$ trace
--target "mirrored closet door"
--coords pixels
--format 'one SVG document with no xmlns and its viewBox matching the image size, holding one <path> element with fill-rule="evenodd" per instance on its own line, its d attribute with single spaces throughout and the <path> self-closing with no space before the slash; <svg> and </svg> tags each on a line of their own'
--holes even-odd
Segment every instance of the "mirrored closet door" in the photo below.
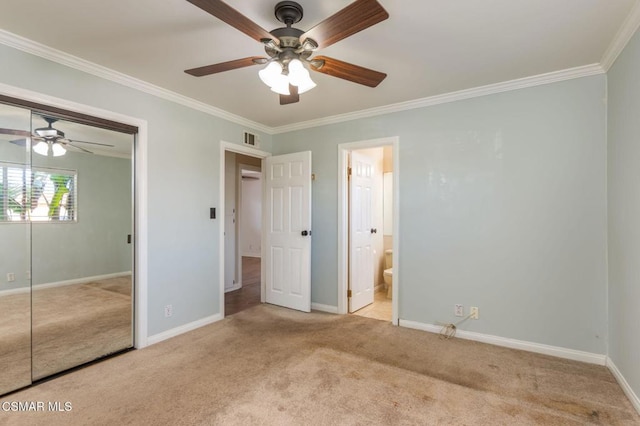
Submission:
<svg viewBox="0 0 640 426">
<path fill-rule="evenodd" d="M 3 168 L 2 211 L 0 230 L 2 249 L 11 252 L 0 256 L 0 271 L 6 282 L 0 288 L 0 363 L 6 358 L 12 374 L 0 386 L 0 394 L 133 346 L 133 160 L 134 135 L 78 123 L 49 114 L 0 104 L 0 144 L 0 164 Z M 2 303 L 9 304 L 9 309 L 2 309 Z"/>
<path fill-rule="evenodd" d="M 31 128 L 31 111 L 26 109 L 0 104 L 0 162 L 0 354 L 0 363 L 2 370 L 0 377 L 0 394 L 29 385 L 31 381 L 31 282 L 30 227 L 24 207 L 28 199 L 28 188 L 21 183 L 25 181 L 29 160 L 29 153 L 26 147 L 11 142 L 29 137 Z"/>
</svg>

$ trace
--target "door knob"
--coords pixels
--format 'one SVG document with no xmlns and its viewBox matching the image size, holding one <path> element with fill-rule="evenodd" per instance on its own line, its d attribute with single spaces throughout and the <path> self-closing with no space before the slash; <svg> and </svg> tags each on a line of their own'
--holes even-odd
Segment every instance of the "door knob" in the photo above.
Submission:
<svg viewBox="0 0 640 426">
<path fill-rule="evenodd" d="M 372 228 L 371 230 L 371 234 L 377 233 L 377 229 L 376 228 Z"/>
<path fill-rule="evenodd" d="M 301 233 L 302 236 L 307 236 L 311 234 L 311 232 L 306 230 L 303 230 Z"/>
</svg>

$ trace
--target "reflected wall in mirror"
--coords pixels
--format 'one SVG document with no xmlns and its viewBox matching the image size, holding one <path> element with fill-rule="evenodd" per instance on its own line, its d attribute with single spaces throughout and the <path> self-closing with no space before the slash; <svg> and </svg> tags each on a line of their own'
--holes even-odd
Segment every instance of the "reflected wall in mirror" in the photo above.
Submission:
<svg viewBox="0 0 640 426">
<path fill-rule="evenodd" d="M 0 395 L 31 384 L 31 301 L 30 264 L 30 228 L 27 222 L 18 220 L 26 215 L 28 194 L 28 189 L 23 183 L 23 171 L 29 160 L 28 151 L 25 146 L 21 146 L 11 142 L 30 134 L 30 110 L 0 104 L 0 267 L 0 365 L 2 369 L 0 376 Z"/>
</svg>

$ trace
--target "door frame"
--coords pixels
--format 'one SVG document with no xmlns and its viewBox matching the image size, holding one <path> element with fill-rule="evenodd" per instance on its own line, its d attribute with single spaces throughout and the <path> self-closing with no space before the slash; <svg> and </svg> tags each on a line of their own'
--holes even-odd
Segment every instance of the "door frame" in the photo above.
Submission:
<svg viewBox="0 0 640 426">
<path fill-rule="evenodd" d="M 394 264 L 392 294 L 392 317 L 391 322 L 395 325 L 399 325 L 399 318 L 398 301 L 400 282 L 400 270 L 399 266 L 402 258 L 400 254 L 399 213 L 399 136 L 338 144 L 338 314 L 348 314 L 347 292 L 348 288 L 348 266 L 349 244 L 348 231 L 349 185 L 347 172 L 349 153 L 355 150 L 391 146 L 393 155 L 393 228 L 392 245 Z"/>
<path fill-rule="evenodd" d="M 225 152 L 227 151 L 241 154 L 261 159 L 263 163 L 261 167 L 262 171 L 262 187 L 263 207 L 264 205 L 264 158 L 271 156 L 271 153 L 235 143 L 220 141 L 219 166 L 219 197 L 220 203 L 218 216 L 220 217 L 219 236 L 219 311 L 223 319 L 225 316 L 225 290 L 224 286 L 225 260 L 225 242 L 224 238 L 225 220 Z M 265 295 L 265 273 L 264 262 L 261 262 L 261 302 L 264 303 Z M 261 255 L 264 259 L 265 241 L 264 212 L 262 218 L 263 226 L 261 240 Z"/>
</svg>

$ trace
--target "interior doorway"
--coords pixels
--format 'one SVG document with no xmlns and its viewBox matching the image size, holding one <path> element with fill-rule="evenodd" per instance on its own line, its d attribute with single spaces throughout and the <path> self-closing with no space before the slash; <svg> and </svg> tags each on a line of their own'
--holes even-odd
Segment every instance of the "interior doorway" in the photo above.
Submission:
<svg viewBox="0 0 640 426">
<path fill-rule="evenodd" d="M 338 313 L 350 313 L 382 320 L 398 323 L 399 255 L 398 215 L 399 211 L 398 188 L 398 138 L 387 138 L 375 140 L 356 142 L 339 145 L 339 209 L 338 240 L 339 274 Z"/>
<path fill-rule="evenodd" d="M 261 303 L 261 282 L 260 278 L 261 262 L 262 230 L 262 182 L 261 159 L 227 151 L 225 155 L 225 175 L 229 177 L 225 184 L 225 315 L 230 315 L 257 305 Z"/>
<path fill-rule="evenodd" d="M 220 250 L 221 280 L 221 312 L 225 317 L 264 302 L 262 254 L 262 203 L 263 197 L 262 160 L 270 154 L 249 147 L 223 142 L 221 142 L 221 191 L 223 203 L 220 207 L 220 216 L 223 233 Z"/>
<path fill-rule="evenodd" d="M 392 227 L 384 227 L 385 218 L 391 224 L 394 218 L 384 210 L 384 205 L 392 204 L 392 192 L 384 190 L 384 176 L 393 173 L 392 146 L 387 146 L 355 150 L 349 153 L 348 193 L 349 207 L 349 221 L 348 225 L 349 247 L 348 312 L 357 315 L 390 322 L 392 317 Z"/>
</svg>

